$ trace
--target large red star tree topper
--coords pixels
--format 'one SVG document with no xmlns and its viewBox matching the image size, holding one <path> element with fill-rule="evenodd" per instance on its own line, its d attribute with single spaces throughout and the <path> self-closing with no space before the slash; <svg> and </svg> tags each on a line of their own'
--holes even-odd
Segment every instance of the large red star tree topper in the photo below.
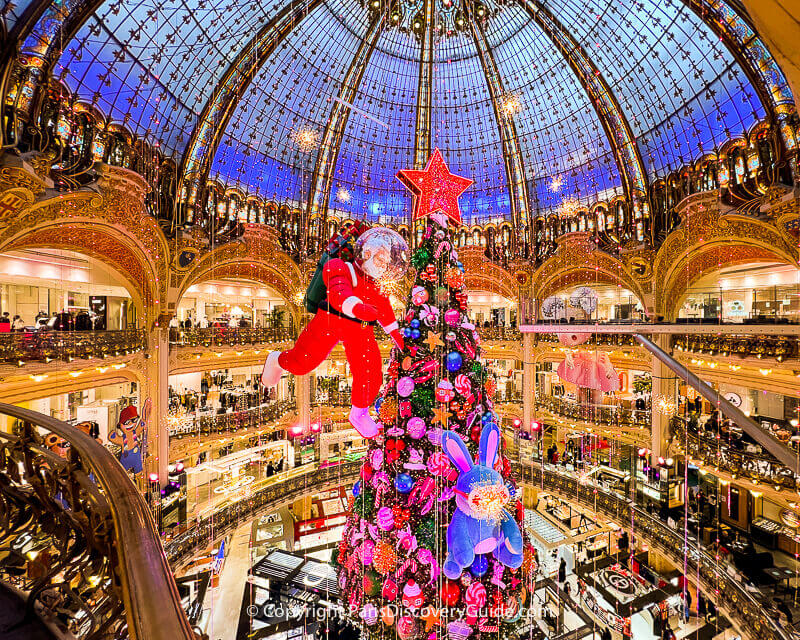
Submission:
<svg viewBox="0 0 800 640">
<path fill-rule="evenodd" d="M 473 180 L 452 174 L 449 170 L 438 147 L 431 156 L 424 170 L 400 170 L 397 174 L 397 178 L 415 195 L 414 202 L 413 221 L 435 213 L 440 212 L 452 220 L 455 225 L 462 224 L 461 213 L 458 202 L 458 197 L 472 184 Z"/>
</svg>

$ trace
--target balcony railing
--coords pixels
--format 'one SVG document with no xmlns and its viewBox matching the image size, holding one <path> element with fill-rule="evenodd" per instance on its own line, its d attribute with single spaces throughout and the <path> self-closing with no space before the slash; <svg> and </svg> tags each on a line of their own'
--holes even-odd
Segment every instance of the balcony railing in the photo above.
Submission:
<svg viewBox="0 0 800 640">
<path fill-rule="evenodd" d="M 775 359 L 779 362 L 789 358 L 797 358 L 800 353 L 800 342 L 799 338 L 789 336 L 727 335 L 718 336 L 707 334 L 696 334 L 692 335 L 676 335 L 673 339 L 673 347 L 679 351 L 715 356 L 721 356 L 726 357 L 735 355 L 741 357 L 770 358 Z"/>
<path fill-rule="evenodd" d="M 621 347 L 636 346 L 637 342 L 632 334 L 596 333 L 591 335 L 588 341 L 584 344 L 588 346 L 612 346 Z M 539 341 L 549 343 L 558 343 L 558 335 L 554 333 L 551 334 L 539 334 Z"/>
<path fill-rule="evenodd" d="M 146 340 L 144 330 L 134 329 L 114 331 L 28 331 L 8 333 L 0 333 L 0 361 L 21 365 L 29 361 L 48 362 L 55 360 L 68 362 L 75 359 L 99 358 L 124 355 L 140 351 L 145 348 Z"/>
<path fill-rule="evenodd" d="M 571 419 L 586 422 L 616 426 L 629 427 L 650 426 L 651 410 L 635 410 L 614 406 L 591 404 L 582 404 L 566 401 L 558 398 L 545 396 L 537 398 L 536 407 L 544 409 L 554 414 Z"/>
<path fill-rule="evenodd" d="M 25 594 L 29 611 L 38 611 L 46 618 L 53 617 L 61 633 L 82 640 L 118 639 L 149 640 L 192 640 L 196 637 L 181 606 L 181 599 L 148 507 L 122 467 L 98 441 L 65 423 L 32 411 L 0 403 L 0 414 L 15 420 L 15 435 L 0 432 L 0 494 L 2 501 L 0 532 L 5 555 L 0 567 L 0 579 Z M 70 443 L 66 459 L 45 446 L 44 433 Z"/>
<path fill-rule="evenodd" d="M 231 347 L 274 343 L 287 341 L 296 338 L 296 331 L 287 327 L 209 327 L 207 328 L 170 328 L 170 343 L 178 346 L 199 347 L 207 347 L 226 346 Z"/>
<path fill-rule="evenodd" d="M 478 327 L 478 331 L 483 341 L 517 341 L 521 343 L 523 338 L 521 333 L 518 328 L 514 327 L 498 326 L 485 326 L 483 327 Z"/>
<path fill-rule="evenodd" d="M 194 418 L 191 414 L 175 414 L 168 417 L 169 438 L 177 438 L 227 433 L 263 427 L 266 422 L 274 421 L 281 417 L 287 412 L 295 409 L 296 403 L 292 400 L 279 402 L 264 406 L 255 407 L 245 410 L 227 413 L 203 415 Z"/>
<path fill-rule="evenodd" d="M 710 433 L 708 435 L 695 432 L 688 428 L 685 419 L 676 416 L 670 421 L 674 444 L 683 449 L 688 447 L 687 453 L 707 465 L 711 465 L 730 474 L 735 478 L 738 476 L 772 486 L 777 490 L 784 488 L 791 490 L 800 490 L 800 478 L 789 468 L 779 462 L 767 452 L 756 453 L 748 451 Z"/>
</svg>

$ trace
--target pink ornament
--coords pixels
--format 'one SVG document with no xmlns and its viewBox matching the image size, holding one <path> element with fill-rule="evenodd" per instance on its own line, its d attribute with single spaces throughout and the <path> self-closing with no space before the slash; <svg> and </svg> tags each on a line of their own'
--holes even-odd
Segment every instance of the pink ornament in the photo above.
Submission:
<svg viewBox="0 0 800 640">
<path fill-rule="evenodd" d="M 464 601 L 467 609 L 467 615 L 466 619 L 469 624 L 474 624 L 481 609 L 486 603 L 487 597 L 486 589 L 481 582 L 475 581 L 467 587 L 464 597 Z"/>
<path fill-rule="evenodd" d="M 412 417 L 407 424 L 407 430 L 410 437 L 415 439 L 419 439 L 423 437 L 427 430 L 427 426 L 423 418 L 417 417 Z"/>
<path fill-rule="evenodd" d="M 412 413 L 412 406 L 410 401 L 406 400 L 399 402 L 399 408 L 401 418 L 406 418 L 411 417 Z"/>
<path fill-rule="evenodd" d="M 435 394 L 436 400 L 443 403 L 448 403 L 455 397 L 455 392 L 452 383 L 447 380 L 441 380 L 438 384 Z M 399 381 L 398 386 L 399 388 Z"/>
<path fill-rule="evenodd" d="M 380 470 L 382 466 L 384 458 L 383 451 L 382 449 L 374 449 L 370 454 L 370 464 L 375 471 Z"/>
<path fill-rule="evenodd" d="M 429 296 L 428 292 L 426 288 L 421 286 L 415 286 L 412 290 L 411 297 L 413 304 L 418 305 L 424 304 L 428 300 Z"/>
<path fill-rule="evenodd" d="M 447 627 L 447 634 L 448 640 L 467 640 L 472 631 L 472 627 L 462 620 L 456 620 L 449 623 Z"/>
<path fill-rule="evenodd" d="M 411 377 L 405 376 L 398 380 L 396 388 L 399 396 L 403 397 L 407 397 L 411 395 L 415 387 L 415 382 Z"/>
<path fill-rule="evenodd" d="M 375 545 L 371 540 L 367 539 L 362 544 L 360 548 L 360 552 L 362 564 L 366 565 L 370 565 L 372 563 L 374 555 L 374 549 Z"/>
<path fill-rule="evenodd" d="M 371 626 L 377 623 L 379 613 L 376 607 L 370 603 L 365 604 L 360 613 L 360 617 L 364 620 L 366 624 Z"/>
<path fill-rule="evenodd" d="M 448 474 L 452 467 L 446 454 L 441 451 L 436 451 L 430 455 L 427 464 L 428 471 L 435 476 L 443 476 Z"/>
<path fill-rule="evenodd" d="M 461 396 L 466 397 L 471 393 L 471 381 L 466 375 L 462 374 L 458 374 L 455 379 L 455 389 Z"/>
<path fill-rule="evenodd" d="M 398 634 L 401 640 L 410 640 L 416 636 L 417 632 L 417 624 L 414 618 L 410 616 L 401 616 L 398 620 L 396 626 Z"/>
<path fill-rule="evenodd" d="M 420 320 L 424 322 L 426 326 L 431 327 L 435 326 L 438 323 L 439 311 L 438 307 L 428 304 L 423 304 L 419 313 Z"/>
<path fill-rule="evenodd" d="M 445 312 L 444 318 L 446 323 L 450 326 L 458 326 L 460 319 L 460 314 L 458 310 L 450 309 Z"/>
<path fill-rule="evenodd" d="M 399 593 L 399 589 L 395 581 L 391 578 L 387 578 L 383 585 L 382 592 L 382 597 L 387 600 L 391 601 L 395 600 Z"/>
<path fill-rule="evenodd" d="M 382 530 L 387 531 L 391 530 L 394 526 L 394 518 L 392 509 L 388 507 L 383 507 L 378 510 L 377 515 L 377 521 L 378 525 Z"/>
<path fill-rule="evenodd" d="M 424 602 L 424 597 L 420 586 L 412 579 L 405 584 L 403 591 L 402 604 L 410 609 L 416 609 L 422 606 Z"/>
</svg>

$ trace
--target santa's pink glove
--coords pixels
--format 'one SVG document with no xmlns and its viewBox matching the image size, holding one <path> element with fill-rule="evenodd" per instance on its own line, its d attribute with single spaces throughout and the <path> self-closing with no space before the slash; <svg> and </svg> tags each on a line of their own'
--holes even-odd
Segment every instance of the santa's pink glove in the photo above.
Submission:
<svg viewBox="0 0 800 640">
<path fill-rule="evenodd" d="M 402 334 L 397 328 L 389 333 L 389 337 L 393 340 L 398 349 L 402 351 L 404 347 L 404 339 Z"/>
</svg>

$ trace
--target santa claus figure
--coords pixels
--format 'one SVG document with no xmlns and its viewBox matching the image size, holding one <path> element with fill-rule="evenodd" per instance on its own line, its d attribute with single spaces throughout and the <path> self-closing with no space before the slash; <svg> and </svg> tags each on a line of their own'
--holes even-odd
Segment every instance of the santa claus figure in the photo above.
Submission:
<svg viewBox="0 0 800 640">
<path fill-rule="evenodd" d="M 301 333 L 292 349 L 281 352 L 271 352 L 266 361 L 262 375 L 262 384 L 270 388 L 278 383 L 284 371 L 297 375 L 306 375 L 323 362 L 338 343 L 342 341 L 353 376 L 349 421 L 364 438 L 375 437 L 379 427 L 369 414 L 369 408 L 376 398 L 382 383 L 382 360 L 374 333 L 374 325 L 379 324 L 399 348 L 403 349 L 403 338 L 388 297 L 381 291 L 381 283 L 400 279 L 408 267 L 408 246 L 399 234 L 389 229 L 377 227 L 364 232 L 356 241 L 353 263 L 337 258 L 330 259 L 323 267 L 323 278 L 327 293 L 313 318 Z"/>
</svg>

